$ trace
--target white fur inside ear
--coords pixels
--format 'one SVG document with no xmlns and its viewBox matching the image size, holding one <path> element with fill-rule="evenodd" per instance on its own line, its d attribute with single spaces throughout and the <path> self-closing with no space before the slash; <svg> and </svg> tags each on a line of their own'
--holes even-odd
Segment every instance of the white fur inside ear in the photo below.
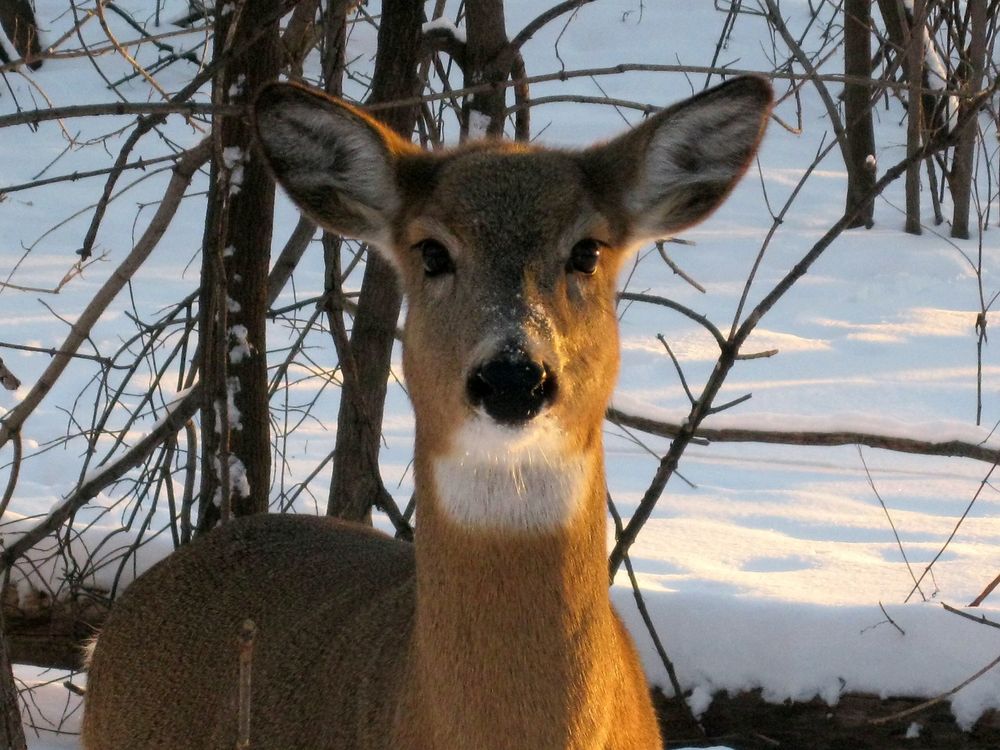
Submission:
<svg viewBox="0 0 1000 750">
<path fill-rule="evenodd" d="M 713 97 L 679 109 L 660 123 L 651 139 L 644 158 L 644 174 L 638 189 L 631 195 L 629 208 L 638 215 L 654 210 L 659 220 L 674 213 L 674 204 L 682 207 L 686 190 L 702 185 L 727 185 L 741 174 L 758 140 L 761 128 L 760 109 L 742 97 L 732 98 Z"/>
<path fill-rule="evenodd" d="M 451 520 L 467 528 L 528 533 L 549 531 L 568 525 L 584 501 L 589 463 L 583 454 L 567 451 L 565 437 L 555 424 L 543 416 L 521 428 L 500 427 L 485 417 L 477 417 L 466 423 L 454 438 L 454 449 L 450 454 L 437 458 L 433 464 L 433 481 L 440 507 Z"/>
<path fill-rule="evenodd" d="M 386 162 L 385 150 L 367 125 L 349 115 L 321 106 L 292 104 L 280 110 L 268 112 L 260 116 L 262 136 L 272 154 L 282 159 L 289 167 L 284 179 L 302 188 L 323 187 L 346 191 L 351 198 L 382 208 L 379 201 L 394 195 L 391 172 Z"/>
<path fill-rule="evenodd" d="M 305 98 L 299 101 L 284 102 L 282 106 L 262 107 L 257 113 L 258 130 L 265 152 L 279 182 L 295 202 L 318 223 L 348 236 L 353 236 L 385 247 L 387 238 L 378 234 L 399 208 L 399 200 L 391 158 L 377 131 L 349 111 L 318 99 Z M 339 200 L 337 211 L 328 210 L 322 199 L 325 194 Z"/>
</svg>

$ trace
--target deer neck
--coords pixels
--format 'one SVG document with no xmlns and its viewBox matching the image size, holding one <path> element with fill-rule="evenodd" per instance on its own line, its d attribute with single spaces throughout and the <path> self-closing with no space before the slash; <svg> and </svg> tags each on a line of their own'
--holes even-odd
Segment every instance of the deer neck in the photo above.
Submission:
<svg viewBox="0 0 1000 750">
<path fill-rule="evenodd" d="M 526 462 L 516 467 L 471 465 L 418 455 L 417 612 L 414 644 L 420 693 L 440 747 L 489 747 L 576 748 L 573 738 L 589 738 L 584 748 L 601 747 L 600 739 L 618 671 L 615 656 L 620 637 L 608 597 L 605 525 L 605 480 L 599 430 L 587 451 L 568 457 L 522 455 Z M 493 510 L 455 510 L 463 501 L 469 507 L 490 503 Z"/>
</svg>

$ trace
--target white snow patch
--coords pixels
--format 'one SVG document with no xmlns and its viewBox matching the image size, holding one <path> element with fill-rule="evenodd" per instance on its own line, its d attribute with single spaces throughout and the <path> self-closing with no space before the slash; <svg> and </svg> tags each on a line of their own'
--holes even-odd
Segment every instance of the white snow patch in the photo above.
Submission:
<svg viewBox="0 0 1000 750">
<path fill-rule="evenodd" d="M 490 117 L 484 113 L 473 109 L 469 115 L 469 124 L 468 135 L 470 139 L 480 139 L 485 138 L 491 121 Z"/>
<path fill-rule="evenodd" d="M 248 340 L 248 331 L 245 325 L 240 324 L 229 327 L 229 338 L 233 345 L 230 349 L 229 356 L 230 363 L 234 364 L 238 364 L 252 355 L 254 350 L 252 345 Z"/>
<path fill-rule="evenodd" d="M 694 716 L 698 718 L 704 714 L 710 706 L 713 700 L 713 695 L 704 685 L 696 685 L 686 700 Z"/>
<path fill-rule="evenodd" d="M 246 75 L 241 73 L 238 76 L 235 82 L 231 84 L 227 92 L 228 98 L 233 99 L 239 97 L 244 93 L 246 82 Z"/>
<path fill-rule="evenodd" d="M 240 391 L 240 382 L 238 378 L 230 376 L 227 380 L 227 414 L 229 427 L 233 430 L 242 430 L 241 413 L 236 404 L 236 396 Z"/>
<path fill-rule="evenodd" d="M 457 27 L 452 20 L 444 16 L 438 17 L 440 18 L 425 22 L 422 26 L 422 33 L 426 35 L 430 32 L 437 30 L 446 30 L 460 43 L 465 44 L 467 39 L 465 30 Z"/>
<path fill-rule="evenodd" d="M 247 156 L 243 149 L 237 146 L 224 147 L 222 156 L 224 165 L 230 172 L 229 181 L 230 188 L 229 194 L 234 195 L 239 193 L 244 180 L 244 167 Z"/>
<path fill-rule="evenodd" d="M 229 483 L 231 490 L 243 498 L 249 497 L 251 490 L 247 474 L 246 467 L 240 459 L 234 455 L 230 454 L 229 459 Z"/>
</svg>

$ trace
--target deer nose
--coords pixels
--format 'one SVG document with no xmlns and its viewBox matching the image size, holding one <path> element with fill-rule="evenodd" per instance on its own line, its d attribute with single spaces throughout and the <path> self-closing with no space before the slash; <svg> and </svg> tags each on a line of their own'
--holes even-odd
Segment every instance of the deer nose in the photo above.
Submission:
<svg viewBox="0 0 1000 750">
<path fill-rule="evenodd" d="M 534 360 L 524 352 L 507 350 L 500 356 L 481 365 L 470 374 L 467 383 L 468 398 L 473 406 L 482 406 L 495 421 L 508 425 L 518 425 L 535 417 L 554 399 L 557 387 L 555 375 L 545 364 Z"/>
</svg>

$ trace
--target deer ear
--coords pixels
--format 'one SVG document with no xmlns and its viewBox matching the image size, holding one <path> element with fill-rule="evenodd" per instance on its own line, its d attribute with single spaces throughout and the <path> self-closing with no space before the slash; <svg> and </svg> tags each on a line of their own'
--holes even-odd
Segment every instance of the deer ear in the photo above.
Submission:
<svg viewBox="0 0 1000 750">
<path fill-rule="evenodd" d="M 720 205 L 743 174 L 757 150 L 772 105 L 772 89 L 765 79 L 741 76 L 679 103 L 651 117 L 629 133 L 585 153 L 585 168 L 592 171 L 592 183 L 614 195 L 606 196 L 625 211 L 630 236 L 636 241 L 662 238 L 704 219 Z"/>
<path fill-rule="evenodd" d="M 389 255 L 391 243 L 391 227 L 401 203 L 396 174 L 397 154 L 410 148 L 410 144 L 356 108 L 341 101 L 293 84 L 273 84 L 262 89 L 254 104 L 254 121 L 258 141 L 276 179 L 302 211 L 321 226 L 335 233 L 369 242 Z"/>
</svg>

